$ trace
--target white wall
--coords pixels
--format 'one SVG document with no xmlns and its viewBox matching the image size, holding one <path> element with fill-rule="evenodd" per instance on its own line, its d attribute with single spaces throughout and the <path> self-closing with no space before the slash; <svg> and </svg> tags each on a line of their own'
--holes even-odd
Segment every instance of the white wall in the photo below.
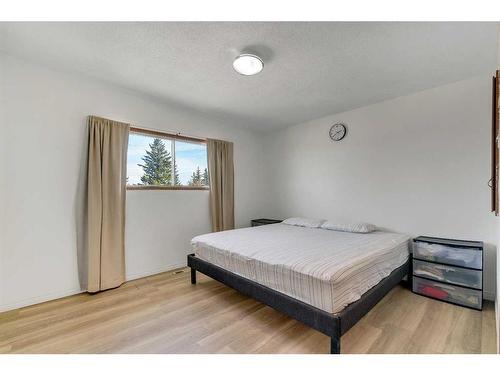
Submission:
<svg viewBox="0 0 500 375">
<path fill-rule="evenodd" d="M 59 297 L 80 291 L 78 259 L 82 254 L 82 236 L 78 229 L 81 224 L 85 181 L 86 115 L 93 114 L 150 128 L 178 131 L 188 134 L 234 141 L 235 181 L 235 213 L 237 226 L 248 226 L 251 218 L 268 215 L 267 204 L 261 201 L 264 197 L 263 172 L 263 136 L 230 124 L 222 124 L 199 115 L 174 108 L 152 98 L 84 77 L 55 71 L 0 54 L 4 118 L 1 123 L 2 157 L 4 163 L 0 177 L 8 179 L 8 183 L 1 186 L 1 238 L 3 245 L 0 256 L 0 311 Z M 189 250 L 189 239 L 195 235 L 210 231 L 207 191 L 130 191 L 127 196 L 126 252 L 127 277 L 132 278 L 154 273 L 185 264 L 185 257 Z"/>
<path fill-rule="evenodd" d="M 496 319 L 497 351 L 500 355 L 500 257 L 497 249 L 496 280 L 496 298 L 495 303 Z M 498 243 L 500 243 L 500 218 L 497 217 L 497 225 Z"/>
<path fill-rule="evenodd" d="M 485 297 L 495 299 L 495 245 L 497 241 L 494 216 L 490 211 L 490 191 L 487 185 L 490 175 L 491 78 L 487 76 L 463 81 L 312 121 L 280 131 L 267 138 L 267 149 L 272 151 L 269 160 L 275 168 L 269 176 L 275 188 L 275 212 L 282 217 L 303 216 L 331 219 L 343 222 L 366 221 L 388 229 L 415 235 L 426 235 L 477 240 L 486 242 L 485 267 Z M 330 142 L 328 135 L 329 127 L 336 122 L 346 122 L 349 134 L 340 142 Z"/>
<path fill-rule="evenodd" d="M 497 256 L 496 279 L 496 299 L 495 303 L 496 319 L 497 347 L 497 353 L 500 353 L 500 251 L 497 251 Z M 500 69 L 500 44 L 497 42 L 497 69 Z M 497 226 L 498 244 L 500 244 L 500 218 L 497 218 Z M 500 24 L 497 24 L 497 36 L 498 34 L 497 40 L 500 40 Z"/>
<path fill-rule="evenodd" d="M 132 279 L 164 271 L 165 269 L 186 266 L 186 256 L 190 251 L 190 240 L 194 235 L 211 232 L 209 213 L 209 191 L 140 191 L 136 190 L 127 192 L 126 252 L 126 271 L 127 279 Z M 240 215 L 240 226 L 249 226 L 247 215 Z"/>
<path fill-rule="evenodd" d="M 3 213 L 4 207 L 4 197 L 6 197 L 5 184 L 7 180 L 6 169 L 6 144 L 5 137 L 0 132 L 0 306 L 2 301 L 4 298 L 4 287 L 2 282 L 3 278 L 2 274 L 3 270 L 2 264 L 3 264 L 4 253 L 3 249 L 4 249 L 6 218 Z M 5 121 L 5 108 L 4 83 L 5 75 L 1 73 L 4 71 L 4 62 L 0 57 L 0 130 L 3 132 Z"/>
<path fill-rule="evenodd" d="M 343 221 L 369 221 L 386 228 L 415 235 L 423 234 L 481 240 L 486 242 L 485 293 L 491 299 L 495 289 L 495 267 L 496 221 L 489 211 L 490 125 L 491 77 L 479 77 L 302 124 L 277 132 L 263 135 L 207 119 L 200 115 L 176 109 L 152 98 L 88 78 L 51 70 L 0 54 L 0 96 L 4 116 L 1 120 L 0 231 L 0 309 L 4 310 L 55 298 L 80 291 L 78 259 L 83 244 L 79 232 L 85 180 L 86 115 L 94 114 L 147 127 L 231 140 L 235 143 L 236 225 L 245 227 L 254 216 L 286 217 L 296 215 L 328 218 Z M 184 264 L 191 236 L 209 231 L 208 196 L 205 191 L 129 191 L 127 199 L 126 252 L 128 278 L 140 277 Z M 348 136 L 336 144 L 328 140 L 328 129 L 335 121 L 344 121 L 348 127 Z"/>
</svg>

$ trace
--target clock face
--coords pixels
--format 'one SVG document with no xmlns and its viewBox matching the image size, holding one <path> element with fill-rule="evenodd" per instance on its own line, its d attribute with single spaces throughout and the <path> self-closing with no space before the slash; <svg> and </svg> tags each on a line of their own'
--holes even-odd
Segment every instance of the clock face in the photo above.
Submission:
<svg viewBox="0 0 500 375">
<path fill-rule="evenodd" d="M 343 139 L 345 137 L 346 133 L 346 129 L 345 125 L 338 123 L 337 123 L 330 128 L 329 134 L 330 138 L 334 141 L 339 141 Z"/>
</svg>

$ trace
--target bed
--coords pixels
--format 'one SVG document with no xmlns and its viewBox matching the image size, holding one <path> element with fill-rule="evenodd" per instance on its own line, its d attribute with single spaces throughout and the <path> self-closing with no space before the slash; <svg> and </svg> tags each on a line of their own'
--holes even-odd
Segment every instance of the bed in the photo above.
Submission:
<svg viewBox="0 0 500 375">
<path fill-rule="evenodd" d="M 331 353 L 340 353 L 340 337 L 364 315 L 408 273 L 409 237 L 402 234 L 379 231 L 362 234 L 281 224 L 263 226 L 206 234 L 192 238 L 193 254 L 188 256 L 188 265 L 191 269 L 191 283 L 196 284 L 196 271 L 203 273 L 288 315 L 331 337 Z"/>
</svg>

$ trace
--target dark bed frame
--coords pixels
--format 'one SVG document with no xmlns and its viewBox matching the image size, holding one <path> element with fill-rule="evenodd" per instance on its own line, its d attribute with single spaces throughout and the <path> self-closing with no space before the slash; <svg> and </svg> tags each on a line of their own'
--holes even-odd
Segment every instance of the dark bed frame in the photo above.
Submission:
<svg viewBox="0 0 500 375">
<path fill-rule="evenodd" d="M 337 314 L 329 313 L 270 288 L 235 274 L 211 263 L 198 258 L 193 253 L 187 256 L 187 264 L 191 269 L 191 283 L 196 285 L 196 270 L 224 284 L 269 306 L 280 312 L 305 324 L 323 333 L 331 338 L 330 354 L 340 354 L 340 337 L 352 327 L 409 273 L 409 261 L 398 268 L 372 288 L 362 295 L 359 300 L 349 305 Z"/>
</svg>

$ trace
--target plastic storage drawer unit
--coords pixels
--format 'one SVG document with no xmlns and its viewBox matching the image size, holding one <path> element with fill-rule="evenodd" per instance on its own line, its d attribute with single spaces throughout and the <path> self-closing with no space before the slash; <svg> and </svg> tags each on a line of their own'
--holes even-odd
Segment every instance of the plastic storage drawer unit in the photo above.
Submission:
<svg viewBox="0 0 500 375">
<path fill-rule="evenodd" d="M 476 309 L 482 309 L 483 283 L 483 243 L 478 241 L 466 241 L 422 236 L 414 239 L 412 259 L 413 292 L 439 300 Z"/>
</svg>

